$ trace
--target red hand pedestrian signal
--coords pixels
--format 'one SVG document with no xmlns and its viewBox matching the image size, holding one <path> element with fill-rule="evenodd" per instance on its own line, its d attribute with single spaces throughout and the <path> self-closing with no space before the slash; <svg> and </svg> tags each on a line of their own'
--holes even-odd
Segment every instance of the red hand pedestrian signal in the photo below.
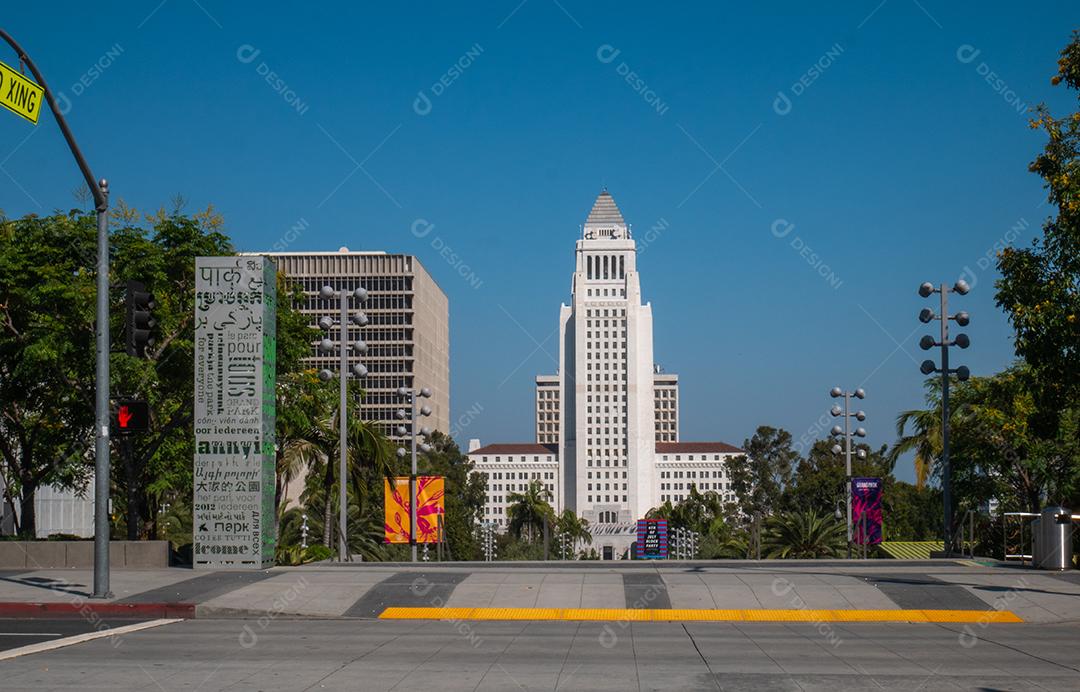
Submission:
<svg viewBox="0 0 1080 692">
<path fill-rule="evenodd" d="M 119 434 L 140 433 L 148 431 L 149 425 L 149 413 L 147 401 L 142 400 L 129 399 L 117 401 L 113 413 L 113 427 Z"/>
<path fill-rule="evenodd" d="M 130 411 L 129 406 L 123 405 L 118 408 L 118 421 L 120 429 L 127 429 L 133 415 Z"/>
</svg>

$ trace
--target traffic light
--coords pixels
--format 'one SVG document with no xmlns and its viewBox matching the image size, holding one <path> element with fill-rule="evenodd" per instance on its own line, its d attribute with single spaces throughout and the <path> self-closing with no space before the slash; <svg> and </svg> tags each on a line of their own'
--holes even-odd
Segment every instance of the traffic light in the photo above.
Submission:
<svg viewBox="0 0 1080 692">
<path fill-rule="evenodd" d="M 155 343 L 150 333 L 156 323 L 151 314 L 151 310 L 156 306 L 152 294 L 146 291 L 145 285 L 141 282 L 133 280 L 127 281 L 126 305 L 125 342 L 127 355 L 139 357 L 146 357 L 146 350 Z"/>
<path fill-rule="evenodd" d="M 143 400 L 129 399 L 117 400 L 113 415 L 113 429 L 120 434 L 143 433 L 149 431 L 149 411 L 147 402 Z"/>
</svg>

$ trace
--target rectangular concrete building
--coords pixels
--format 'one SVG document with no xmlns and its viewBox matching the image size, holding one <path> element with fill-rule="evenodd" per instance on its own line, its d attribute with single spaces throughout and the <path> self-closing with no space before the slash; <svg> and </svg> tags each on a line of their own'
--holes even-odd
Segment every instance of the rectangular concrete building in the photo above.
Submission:
<svg viewBox="0 0 1080 692">
<path fill-rule="evenodd" d="M 380 252 L 352 252 L 344 248 L 336 252 L 254 253 L 270 257 L 282 273 L 302 287 L 308 299 L 298 309 L 308 317 L 313 328 L 311 354 L 306 360 L 314 368 L 327 368 L 337 374 L 338 358 L 336 349 L 327 355 L 319 352 L 317 345 L 323 334 L 318 328 L 319 319 L 326 315 L 336 320 L 339 315 L 339 299 L 322 300 L 317 296 L 321 286 L 328 285 L 337 290 L 364 287 L 370 296 L 360 307 L 370 320 L 366 326 L 349 325 L 348 341 L 363 340 L 369 347 L 365 355 L 349 354 L 349 363 L 363 362 L 369 373 L 362 382 L 367 395 L 361 406 L 363 420 L 379 423 L 387 435 L 396 440 L 394 413 L 403 403 L 397 392 L 398 387 L 429 387 L 433 394 L 428 402 L 433 414 L 424 424 L 443 432 L 450 431 L 449 386 L 449 325 L 448 298 L 415 256 Z M 339 336 L 336 326 L 327 336 L 337 344 Z"/>
<path fill-rule="evenodd" d="M 654 366 L 655 427 L 657 443 L 679 442 L 679 386 L 677 374 L 664 373 L 660 366 Z"/>
</svg>

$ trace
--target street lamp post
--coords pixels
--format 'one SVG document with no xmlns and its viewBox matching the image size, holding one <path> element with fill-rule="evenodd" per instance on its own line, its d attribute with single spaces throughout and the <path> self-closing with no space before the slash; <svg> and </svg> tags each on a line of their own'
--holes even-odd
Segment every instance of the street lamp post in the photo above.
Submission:
<svg viewBox="0 0 1080 692">
<path fill-rule="evenodd" d="M 105 179 L 96 180 L 49 88 L 42 74 L 34 62 L 10 34 L 0 28 L 0 38 L 8 43 L 31 72 L 43 91 L 50 109 L 94 199 L 97 218 L 96 299 L 96 319 L 95 426 L 94 561 L 93 598 L 107 598 L 111 596 L 109 580 L 109 555 L 110 521 L 108 512 L 110 483 L 109 394 L 109 362 L 110 350 L 109 327 L 109 303 L 108 184 Z"/>
<path fill-rule="evenodd" d="M 417 398 L 430 398 L 433 394 L 427 386 L 416 391 L 412 388 L 402 386 L 397 390 L 398 394 L 410 403 L 411 415 L 403 409 L 396 411 L 396 417 L 402 422 L 396 430 L 401 437 L 409 433 L 411 451 L 410 496 L 410 530 L 411 562 L 417 562 L 417 449 L 425 453 L 430 452 L 432 448 L 425 442 L 418 442 L 418 435 L 425 438 L 431 436 L 431 429 L 424 427 L 418 430 L 416 425 L 418 413 L 422 416 L 431 416 L 432 409 L 426 404 L 418 407 Z M 400 446 L 396 452 L 400 459 L 410 453 Z M 407 431 L 404 425 L 406 419 L 411 423 Z"/>
<path fill-rule="evenodd" d="M 347 408 L 348 351 L 350 347 L 357 355 L 364 355 L 368 349 L 366 343 L 359 339 L 348 346 L 348 326 L 350 321 L 357 327 L 364 327 L 369 321 L 362 311 L 349 316 L 348 309 L 350 296 L 363 303 L 368 297 L 366 289 L 359 287 L 350 292 L 342 288 L 339 292 L 327 284 L 320 288 L 319 297 L 326 301 L 338 296 L 340 303 L 339 319 L 336 323 L 339 329 L 339 409 L 339 561 L 348 561 L 347 523 Z M 324 337 L 319 344 L 319 350 L 327 354 L 335 349 L 335 343 L 328 337 Z M 328 332 L 336 325 L 331 316 L 323 316 L 318 323 L 321 330 Z M 355 363 L 351 370 L 358 379 L 367 376 L 367 369 L 362 363 Z M 322 381 L 329 381 L 334 375 L 329 369 L 321 369 L 318 375 Z M 331 502 L 328 496 L 325 502 Z M 329 531 L 328 525 L 323 531 Z"/>
<path fill-rule="evenodd" d="M 858 388 L 851 392 L 845 391 L 838 386 L 829 391 L 832 398 L 844 397 L 844 405 L 842 409 L 839 405 L 834 405 L 830 412 L 835 417 L 844 416 L 844 427 L 838 425 L 833 427 L 831 433 L 835 436 L 843 435 L 845 441 L 843 447 L 836 443 L 832 448 L 834 454 L 845 453 L 846 536 L 847 544 L 847 556 L 850 560 L 853 534 L 852 515 L 852 494 L 851 487 L 852 471 L 851 460 L 852 452 L 851 445 L 852 437 L 866 437 L 866 430 L 861 427 L 851 430 L 850 418 L 855 418 L 860 422 L 864 421 L 866 417 L 865 413 L 860 410 L 854 413 L 850 412 L 850 402 L 852 397 L 862 400 L 866 395 L 862 388 Z M 866 455 L 866 451 L 860 448 L 857 452 L 858 458 L 863 459 Z"/>
<path fill-rule="evenodd" d="M 965 310 L 950 316 L 948 310 L 948 293 L 953 292 L 964 296 L 970 291 L 970 287 L 964 280 L 958 280 L 951 289 L 944 283 L 937 287 L 927 281 L 919 286 L 919 295 L 927 299 L 935 293 L 940 293 L 940 313 L 935 314 L 932 308 L 923 308 L 919 314 L 920 322 L 927 324 L 936 319 L 940 321 L 940 341 L 935 341 L 931 335 L 924 335 L 918 344 L 924 351 L 939 346 L 941 350 L 941 367 L 937 368 L 933 360 L 924 360 L 920 367 L 921 374 L 928 376 L 936 372 L 941 373 L 942 395 L 942 453 L 941 457 L 943 496 L 943 537 L 946 556 L 951 555 L 953 551 L 951 486 L 951 471 L 949 457 L 949 402 L 950 374 L 956 374 L 959 381 L 966 381 L 970 376 L 970 370 L 965 366 L 949 369 L 949 346 L 954 345 L 965 350 L 970 344 L 970 338 L 962 332 L 950 341 L 948 326 L 949 320 L 955 320 L 960 327 L 967 326 L 971 319 Z"/>
</svg>

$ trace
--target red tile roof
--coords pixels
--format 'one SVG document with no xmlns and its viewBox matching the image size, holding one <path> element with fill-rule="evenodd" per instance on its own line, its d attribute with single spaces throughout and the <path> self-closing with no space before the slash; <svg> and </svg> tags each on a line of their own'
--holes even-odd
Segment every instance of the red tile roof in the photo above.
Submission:
<svg viewBox="0 0 1080 692">
<path fill-rule="evenodd" d="M 497 443 L 487 445 L 469 453 L 471 455 L 537 455 L 558 454 L 558 445 L 552 444 L 518 443 Z M 741 454 L 743 450 L 723 442 L 677 442 L 675 443 L 657 443 L 655 452 L 660 454 L 683 453 L 691 454 L 696 453 L 730 453 Z"/>
<path fill-rule="evenodd" d="M 558 446 L 553 444 L 548 445 L 531 443 L 496 443 L 487 445 L 469 453 L 471 455 L 479 454 L 484 455 L 507 454 L 530 455 L 537 455 L 558 454 Z"/>
<path fill-rule="evenodd" d="M 743 453 L 743 450 L 723 442 L 670 442 L 666 443 L 656 443 L 656 453 L 737 453 L 735 454 Z"/>
</svg>

